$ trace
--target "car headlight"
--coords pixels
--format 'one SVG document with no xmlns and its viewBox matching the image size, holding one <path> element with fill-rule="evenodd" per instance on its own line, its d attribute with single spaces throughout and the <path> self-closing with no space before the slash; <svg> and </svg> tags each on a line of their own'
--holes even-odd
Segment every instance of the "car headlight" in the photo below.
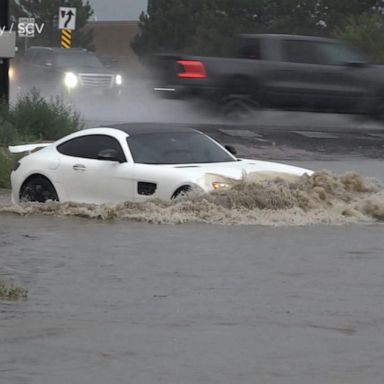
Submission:
<svg viewBox="0 0 384 384">
<path fill-rule="evenodd" d="M 78 85 L 79 81 L 77 76 L 74 73 L 70 72 L 66 72 L 68 73 L 65 73 L 64 82 L 65 86 L 70 89 L 73 88 L 74 88 Z"/>
<path fill-rule="evenodd" d="M 116 85 L 122 85 L 123 81 L 122 76 L 119 74 L 117 74 L 115 78 L 115 81 Z"/>
<path fill-rule="evenodd" d="M 214 190 L 219 190 L 228 188 L 231 186 L 227 183 L 223 182 L 212 182 L 212 186 Z"/>
<path fill-rule="evenodd" d="M 8 72 L 9 79 L 10 81 L 14 80 L 15 76 L 15 72 L 13 67 L 11 66 L 10 65 Z"/>
</svg>

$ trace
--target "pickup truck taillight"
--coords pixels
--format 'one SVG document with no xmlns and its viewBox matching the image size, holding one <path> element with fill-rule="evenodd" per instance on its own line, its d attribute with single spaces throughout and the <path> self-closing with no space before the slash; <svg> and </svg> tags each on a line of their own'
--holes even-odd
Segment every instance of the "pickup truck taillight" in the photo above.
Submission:
<svg viewBox="0 0 384 384">
<path fill-rule="evenodd" d="M 180 68 L 182 72 L 178 73 L 177 76 L 181 78 L 206 78 L 207 76 L 206 71 L 204 65 L 201 61 L 185 60 L 178 60 L 177 63 L 182 67 Z"/>
</svg>

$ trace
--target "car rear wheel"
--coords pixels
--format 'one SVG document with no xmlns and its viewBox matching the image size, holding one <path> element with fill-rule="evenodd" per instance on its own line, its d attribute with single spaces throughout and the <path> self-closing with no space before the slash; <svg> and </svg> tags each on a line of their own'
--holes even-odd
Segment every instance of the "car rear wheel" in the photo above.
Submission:
<svg viewBox="0 0 384 384">
<path fill-rule="evenodd" d="M 227 81 L 223 93 L 220 103 L 222 114 L 228 119 L 234 121 L 241 121 L 248 120 L 252 115 L 254 111 L 260 108 L 259 97 L 258 98 L 257 86 L 254 85 L 252 79 L 242 76 L 235 76 Z"/>
<path fill-rule="evenodd" d="M 221 110 L 224 116 L 228 119 L 232 121 L 243 121 L 249 119 L 257 108 L 258 104 L 256 103 L 248 97 L 241 95 L 231 95 L 222 100 L 221 106 Z"/>
<path fill-rule="evenodd" d="M 59 201 L 57 193 L 54 187 L 50 181 L 46 178 L 42 176 L 34 176 L 26 180 L 21 189 L 20 194 L 20 202 L 35 202 L 44 203 L 48 201 Z"/>
</svg>

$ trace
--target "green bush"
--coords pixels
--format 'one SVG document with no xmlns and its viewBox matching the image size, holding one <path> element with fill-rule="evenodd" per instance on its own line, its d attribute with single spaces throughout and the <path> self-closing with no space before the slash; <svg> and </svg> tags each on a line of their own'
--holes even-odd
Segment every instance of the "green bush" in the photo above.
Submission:
<svg viewBox="0 0 384 384">
<path fill-rule="evenodd" d="M 17 301 L 15 300 L 26 299 L 27 297 L 28 291 L 24 288 L 20 286 L 14 286 L 12 282 L 0 281 L 0 300 Z"/>
<path fill-rule="evenodd" d="M 12 156 L 8 154 L 6 149 L 0 147 L 0 188 L 9 188 L 10 186 L 10 174 L 14 166 L 17 159 Z"/>
<path fill-rule="evenodd" d="M 28 139 L 49 140 L 56 140 L 83 127 L 82 125 L 79 113 L 74 112 L 72 108 L 64 104 L 63 100 L 58 96 L 47 101 L 45 98 L 41 97 L 37 90 L 32 90 L 30 93 L 21 98 L 11 107 L 10 114 L 10 121 L 12 125 L 21 136 Z"/>
<path fill-rule="evenodd" d="M 0 102 L 0 188 L 9 188 L 9 175 L 14 165 L 18 158 L 10 155 L 6 147 L 12 145 L 44 140 L 53 141 L 78 130 L 83 128 L 83 124 L 80 117 L 80 114 L 64 103 L 60 97 L 48 100 L 42 97 L 37 90 L 32 90 L 31 92 L 20 98 L 13 104 L 9 106 Z"/>
<path fill-rule="evenodd" d="M 375 62 L 380 63 L 384 63 L 384 19 L 382 13 L 377 11 L 372 13 L 364 13 L 358 16 L 349 17 L 343 25 L 335 30 L 335 36 L 338 38 L 349 42 L 367 54 Z"/>
</svg>

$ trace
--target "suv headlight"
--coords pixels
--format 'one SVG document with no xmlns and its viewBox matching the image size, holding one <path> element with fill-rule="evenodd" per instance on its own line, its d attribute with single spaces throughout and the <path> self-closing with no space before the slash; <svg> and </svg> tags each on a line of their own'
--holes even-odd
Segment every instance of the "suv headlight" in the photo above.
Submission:
<svg viewBox="0 0 384 384">
<path fill-rule="evenodd" d="M 13 67 L 11 66 L 10 65 L 8 72 L 9 80 L 12 81 L 14 80 L 15 76 L 15 71 Z"/>
<path fill-rule="evenodd" d="M 122 76 L 119 74 L 117 74 L 115 78 L 115 84 L 118 85 L 122 85 L 123 81 Z"/>
<path fill-rule="evenodd" d="M 79 81 L 77 76 L 74 73 L 70 72 L 66 72 L 68 73 L 65 73 L 64 82 L 65 86 L 70 89 L 73 88 L 74 88 L 78 85 Z"/>
</svg>

